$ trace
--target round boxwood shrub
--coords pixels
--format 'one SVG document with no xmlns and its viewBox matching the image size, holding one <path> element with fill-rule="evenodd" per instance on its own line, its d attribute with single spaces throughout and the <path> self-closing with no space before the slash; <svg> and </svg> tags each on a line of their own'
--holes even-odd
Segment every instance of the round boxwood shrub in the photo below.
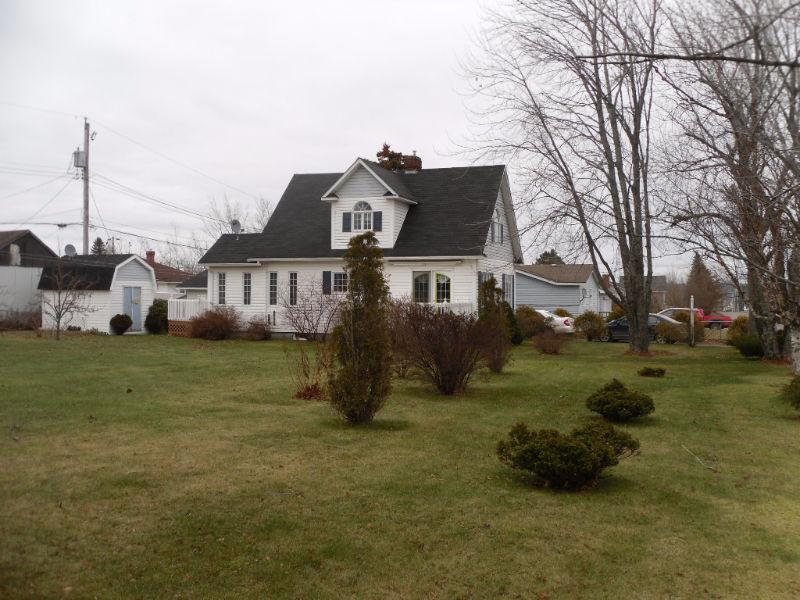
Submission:
<svg viewBox="0 0 800 600">
<path fill-rule="evenodd" d="M 660 378 L 665 376 L 666 371 L 664 368 L 652 367 L 644 367 L 638 371 L 638 375 L 645 377 L 653 377 Z"/>
<path fill-rule="evenodd" d="M 604 469 L 618 464 L 620 458 L 638 450 L 639 442 L 626 433 L 617 430 L 605 423 L 595 423 L 573 430 L 569 435 L 550 429 L 532 431 L 522 422 L 512 428 L 507 439 L 501 440 L 497 446 L 497 454 L 502 462 L 513 468 L 525 471 L 531 475 L 535 484 L 546 487 L 573 490 L 588 487 L 596 483 Z"/>
<path fill-rule="evenodd" d="M 784 399 L 788 401 L 794 408 L 800 410 L 800 374 L 793 377 L 791 382 L 784 387 L 783 394 Z"/>
<path fill-rule="evenodd" d="M 110 327 L 113 333 L 117 335 L 121 335 L 125 333 L 132 325 L 132 320 L 130 316 L 126 314 L 115 314 L 110 320 Z"/>
<path fill-rule="evenodd" d="M 586 404 L 589 409 L 600 414 L 607 419 L 617 422 L 626 422 L 654 412 L 654 404 L 651 397 L 638 391 L 628 389 L 618 379 L 614 379 L 587 398 Z"/>
<path fill-rule="evenodd" d="M 518 307 L 515 314 L 517 321 L 521 328 L 524 336 L 527 338 L 531 338 L 549 328 L 544 317 L 530 306 L 523 305 Z"/>
<path fill-rule="evenodd" d="M 168 303 L 166 299 L 155 299 L 149 308 L 148 313 L 145 319 L 145 327 L 148 332 L 152 334 L 158 334 L 165 333 L 168 328 Z"/>
</svg>

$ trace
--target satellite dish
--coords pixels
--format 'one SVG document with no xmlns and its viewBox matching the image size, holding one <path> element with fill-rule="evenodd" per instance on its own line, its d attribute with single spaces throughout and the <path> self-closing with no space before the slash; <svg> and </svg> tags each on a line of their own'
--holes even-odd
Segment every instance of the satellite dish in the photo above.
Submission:
<svg viewBox="0 0 800 600">
<path fill-rule="evenodd" d="M 234 234 L 238 234 L 241 232 L 242 228 L 240 221 L 238 219 L 234 219 L 230 222 L 231 230 L 232 230 Z"/>
<path fill-rule="evenodd" d="M 65 254 L 70 257 L 72 257 L 76 256 L 77 252 L 75 247 L 71 244 L 67 244 L 64 249 Z"/>
</svg>

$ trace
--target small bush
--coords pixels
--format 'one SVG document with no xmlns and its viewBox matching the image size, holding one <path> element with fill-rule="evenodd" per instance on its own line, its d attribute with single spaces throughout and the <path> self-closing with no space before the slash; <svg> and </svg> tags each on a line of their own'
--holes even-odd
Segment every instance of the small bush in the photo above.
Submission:
<svg viewBox="0 0 800 600">
<path fill-rule="evenodd" d="M 654 403 L 648 395 L 626 388 L 620 381 L 614 379 L 587 398 L 586 404 L 589 409 L 612 421 L 619 422 L 626 422 L 654 412 Z"/>
<path fill-rule="evenodd" d="M 739 351 L 742 355 L 748 358 L 762 358 L 764 355 L 764 348 L 758 335 L 754 333 L 748 333 L 737 336 L 732 343 Z"/>
<path fill-rule="evenodd" d="M 682 340 L 687 342 L 689 342 L 690 326 L 690 314 L 684 310 L 675 314 L 674 319 L 685 324 L 685 328 L 683 332 Z M 696 316 L 694 326 L 694 339 L 695 343 L 704 341 L 705 335 L 705 325 L 703 321 Z"/>
<path fill-rule="evenodd" d="M 587 311 L 574 319 L 574 326 L 577 331 L 585 336 L 587 340 L 592 341 L 600 338 L 606 327 L 606 323 L 600 315 L 592 311 Z"/>
<path fill-rule="evenodd" d="M 503 302 L 502 306 L 506 319 L 511 343 L 514 345 L 520 345 L 524 341 L 525 337 L 521 328 L 516 318 L 514 310 L 508 302 Z"/>
<path fill-rule="evenodd" d="M 638 375 L 645 377 L 651 377 L 660 378 L 665 376 L 666 371 L 664 368 L 644 367 L 638 371 Z"/>
<path fill-rule="evenodd" d="M 656 339 L 662 340 L 665 343 L 673 344 L 678 342 L 685 341 L 686 337 L 686 331 L 682 326 L 676 325 L 663 321 L 659 321 L 655 326 L 654 330 L 655 330 Z"/>
<path fill-rule="evenodd" d="M 796 409 L 800 410 L 800 374 L 793 377 L 791 382 L 784 387 L 783 394 L 783 398 L 787 401 Z"/>
<path fill-rule="evenodd" d="M 567 318 L 571 318 L 574 316 L 569 311 L 563 308 L 559 307 L 560 308 L 556 308 L 553 312 L 556 316 Z"/>
<path fill-rule="evenodd" d="M 610 322 L 615 320 L 626 316 L 625 310 L 621 307 L 617 305 L 614 305 L 611 312 L 606 316 L 606 322 Z"/>
<path fill-rule="evenodd" d="M 471 315 L 467 315 L 436 311 L 433 307 L 415 303 L 394 302 L 391 312 L 391 325 L 393 344 L 393 364 L 404 364 L 406 373 L 410 370 L 416 375 L 434 385 L 441 394 L 450 395 L 464 391 L 473 375 L 479 368 L 485 341 L 484 324 Z"/>
<path fill-rule="evenodd" d="M 294 389 L 293 398 L 309 400 L 325 400 L 327 396 L 326 380 L 332 363 L 332 349 L 329 343 L 321 342 L 312 342 L 314 349 L 313 361 L 310 356 L 307 343 L 300 343 L 299 352 L 295 355 L 290 354 L 287 345 L 284 349 L 289 365 L 289 370 L 292 377 Z"/>
<path fill-rule="evenodd" d="M 264 317 L 257 316 L 251 318 L 247 326 L 246 335 L 247 339 L 254 341 L 259 341 L 270 340 L 272 335 L 271 325 L 268 319 Z"/>
<path fill-rule="evenodd" d="M 563 349 L 569 341 L 567 336 L 556 333 L 554 330 L 547 328 L 541 333 L 537 335 L 533 338 L 533 346 L 543 354 L 560 355 Z"/>
<path fill-rule="evenodd" d="M 750 333 L 749 320 L 747 316 L 741 316 L 734 319 L 727 331 L 727 343 L 730 345 L 736 346 L 735 340 L 742 336 Z"/>
<path fill-rule="evenodd" d="M 230 338 L 236 331 L 240 329 L 241 321 L 238 312 L 231 306 L 220 305 L 208 310 L 190 320 L 190 336 L 194 338 L 199 338 L 209 340 L 222 340 Z"/>
<path fill-rule="evenodd" d="M 501 440 L 497 446 L 497 454 L 502 462 L 513 468 L 522 470 L 531 474 L 536 485 L 561 489 L 580 489 L 596 483 L 603 470 L 618 463 L 620 458 L 638 450 L 639 444 L 637 440 L 605 423 L 596 423 L 577 429 L 566 435 L 554 430 L 531 431 L 522 422 L 511 428 L 508 439 Z"/>
<path fill-rule="evenodd" d="M 110 327 L 113 333 L 117 335 L 123 335 L 132 325 L 132 318 L 126 314 L 115 314 L 110 320 Z"/>
<path fill-rule="evenodd" d="M 152 334 L 159 334 L 167 332 L 168 328 L 168 302 L 164 299 L 155 299 L 149 308 L 148 313 L 145 319 L 145 327 L 148 332 Z"/>
<path fill-rule="evenodd" d="M 0 331 L 36 330 L 41 327 L 41 311 L 35 311 L 9 310 L 5 312 L 0 317 Z"/>
<path fill-rule="evenodd" d="M 525 337 L 529 339 L 542 332 L 548 328 L 547 322 L 543 316 L 535 310 L 529 306 L 521 306 L 516 309 L 516 318 Z"/>
</svg>

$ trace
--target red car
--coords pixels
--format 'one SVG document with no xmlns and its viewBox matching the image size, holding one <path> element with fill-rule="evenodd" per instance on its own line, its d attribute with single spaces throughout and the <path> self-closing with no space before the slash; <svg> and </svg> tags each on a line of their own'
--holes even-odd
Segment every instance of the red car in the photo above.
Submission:
<svg viewBox="0 0 800 600">
<path fill-rule="evenodd" d="M 732 318 L 726 315 L 714 314 L 705 314 L 704 310 L 700 308 L 695 308 L 696 318 L 702 321 L 706 327 L 718 329 L 727 328 L 731 326 L 732 322 Z M 657 313 L 674 319 L 677 314 L 682 312 L 689 313 L 691 309 L 689 308 L 668 308 Z"/>
</svg>

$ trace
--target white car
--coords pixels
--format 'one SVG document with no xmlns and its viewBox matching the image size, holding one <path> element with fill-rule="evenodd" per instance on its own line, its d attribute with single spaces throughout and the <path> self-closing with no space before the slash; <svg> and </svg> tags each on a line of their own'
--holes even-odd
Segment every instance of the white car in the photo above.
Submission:
<svg viewBox="0 0 800 600">
<path fill-rule="evenodd" d="M 561 317 L 546 310 L 535 309 L 537 313 L 544 317 L 546 321 L 550 324 L 556 333 L 565 334 L 573 334 L 574 332 L 573 318 L 569 317 Z"/>
</svg>

